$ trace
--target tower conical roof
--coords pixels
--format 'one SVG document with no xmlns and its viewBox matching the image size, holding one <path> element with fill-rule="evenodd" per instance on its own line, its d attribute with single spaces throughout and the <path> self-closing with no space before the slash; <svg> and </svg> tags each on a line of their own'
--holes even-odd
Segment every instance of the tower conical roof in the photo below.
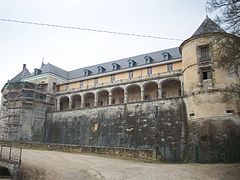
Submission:
<svg viewBox="0 0 240 180">
<path fill-rule="evenodd" d="M 219 32 L 225 32 L 222 28 L 213 21 L 207 16 L 200 26 L 199 27 L 194 33 L 192 36 L 192 37 L 208 33 Z"/>
</svg>

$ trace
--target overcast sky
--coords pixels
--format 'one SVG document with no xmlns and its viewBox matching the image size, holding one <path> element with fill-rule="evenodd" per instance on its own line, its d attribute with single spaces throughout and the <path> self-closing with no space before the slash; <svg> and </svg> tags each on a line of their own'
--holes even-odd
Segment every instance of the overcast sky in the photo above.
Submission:
<svg viewBox="0 0 240 180">
<path fill-rule="evenodd" d="M 206 17 L 205 6 L 205 0 L 0 0 L 0 18 L 28 21 L 69 26 L 83 27 L 88 28 L 150 35 L 182 39 L 190 37 Z M 22 70 L 22 64 L 27 64 L 27 67 L 31 73 L 34 68 L 39 68 L 44 57 L 44 63 L 50 63 L 66 70 L 71 70 L 87 66 L 146 53 L 179 46 L 182 41 L 175 41 L 135 37 L 92 32 L 31 25 L 0 21 L 0 87 L 2 88 L 6 82 Z"/>
</svg>

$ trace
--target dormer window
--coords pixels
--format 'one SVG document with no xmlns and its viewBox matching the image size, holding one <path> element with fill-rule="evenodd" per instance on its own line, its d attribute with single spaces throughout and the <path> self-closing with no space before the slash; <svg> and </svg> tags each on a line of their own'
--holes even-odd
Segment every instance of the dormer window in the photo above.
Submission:
<svg viewBox="0 0 240 180">
<path fill-rule="evenodd" d="M 34 75 L 38 75 L 42 73 L 43 72 L 39 69 L 35 68 L 34 71 Z"/>
<path fill-rule="evenodd" d="M 128 63 L 129 67 L 133 67 L 137 64 L 136 63 L 134 60 L 130 59 L 129 58 Z"/>
<path fill-rule="evenodd" d="M 105 72 L 105 68 L 101 66 L 98 66 L 97 68 L 98 70 L 98 74 L 103 73 Z"/>
<path fill-rule="evenodd" d="M 162 53 L 163 57 L 163 60 L 168 60 L 172 57 L 171 56 L 168 52 L 164 52 Z"/>
<path fill-rule="evenodd" d="M 145 61 L 145 64 L 149 64 L 153 62 L 153 61 L 152 57 L 148 56 L 146 56 L 144 57 Z"/>
<path fill-rule="evenodd" d="M 118 70 L 120 69 L 120 65 L 116 63 L 112 63 L 113 71 Z"/>
<path fill-rule="evenodd" d="M 92 74 L 92 72 L 90 70 L 86 69 L 84 69 L 84 76 L 88 76 Z"/>
</svg>

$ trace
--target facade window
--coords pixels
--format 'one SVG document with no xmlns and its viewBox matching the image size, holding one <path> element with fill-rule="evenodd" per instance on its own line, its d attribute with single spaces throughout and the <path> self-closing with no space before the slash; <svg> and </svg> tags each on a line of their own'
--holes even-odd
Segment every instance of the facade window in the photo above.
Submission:
<svg viewBox="0 0 240 180">
<path fill-rule="evenodd" d="M 83 81 L 80 81 L 80 87 L 83 87 Z"/>
<path fill-rule="evenodd" d="M 98 78 L 94 79 L 94 85 L 97 85 L 98 83 L 98 79 L 96 79 Z"/>
<path fill-rule="evenodd" d="M 152 75 L 152 67 L 149 67 L 147 70 L 148 76 Z"/>
<path fill-rule="evenodd" d="M 167 64 L 167 70 L 168 72 L 172 72 L 173 68 L 172 64 Z"/>
<path fill-rule="evenodd" d="M 200 62 L 207 61 L 211 60 L 210 59 L 209 50 L 209 46 L 203 46 L 205 47 L 200 47 Z"/>
<path fill-rule="evenodd" d="M 129 67 L 134 67 L 136 64 L 136 62 L 131 59 L 129 59 L 128 62 Z"/>
<path fill-rule="evenodd" d="M 145 60 L 145 64 L 149 64 L 152 63 L 153 59 L 149 56 L 145 56 L 144 58 Z"/>
<path fill-rule="evenodd" d="M 133 71 L 129 71 L 129 79 L 132 79 L 133 77 Z"/>
<path fill-rule="evenodd" d="M 116 63 L 112 63 L 113 69 L 113 71 L 118 70 L 120 69 L 120 65 Z"/>
<path fill-rule="evenodd" d="M 212 79 L 212 72 L 211 68 L 204 68 L 202 69 L 201 70 L 202 80 L 211 79 Z"/>
<path fill-rule="evenodd" d="M 115 75 L 111 75 L 111 82 L 114 82 L 115 80 Z"/>
</svg>

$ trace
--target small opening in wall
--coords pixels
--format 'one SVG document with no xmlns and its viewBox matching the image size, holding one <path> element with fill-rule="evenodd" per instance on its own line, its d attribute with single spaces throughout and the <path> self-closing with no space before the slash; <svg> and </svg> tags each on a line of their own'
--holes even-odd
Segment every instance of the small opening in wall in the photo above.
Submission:
<svg viewBox="0 0 240 180">
<path fill-rule="evenodd" d="M 195 116 L 195 113 L 190 113 L 189 116 L 191 117 Z"/>
<path fill-rule="evenodd" d="M 207 135 L 203 135 L 202 137 L 201 135 L 201 141 L 207 141 L 208 138 Z"/>
<path fill-rule="evenodd" d="M 98 122 L 94 122 L 92 127 L 92 131 L 95 132 L 98 130 L 99 123 Z"/>
<path fill-rule="evenodd" d="M 234 110 L 226 110 L 226 113 L 233 114 L 234 112 Z"/>
</svg>

